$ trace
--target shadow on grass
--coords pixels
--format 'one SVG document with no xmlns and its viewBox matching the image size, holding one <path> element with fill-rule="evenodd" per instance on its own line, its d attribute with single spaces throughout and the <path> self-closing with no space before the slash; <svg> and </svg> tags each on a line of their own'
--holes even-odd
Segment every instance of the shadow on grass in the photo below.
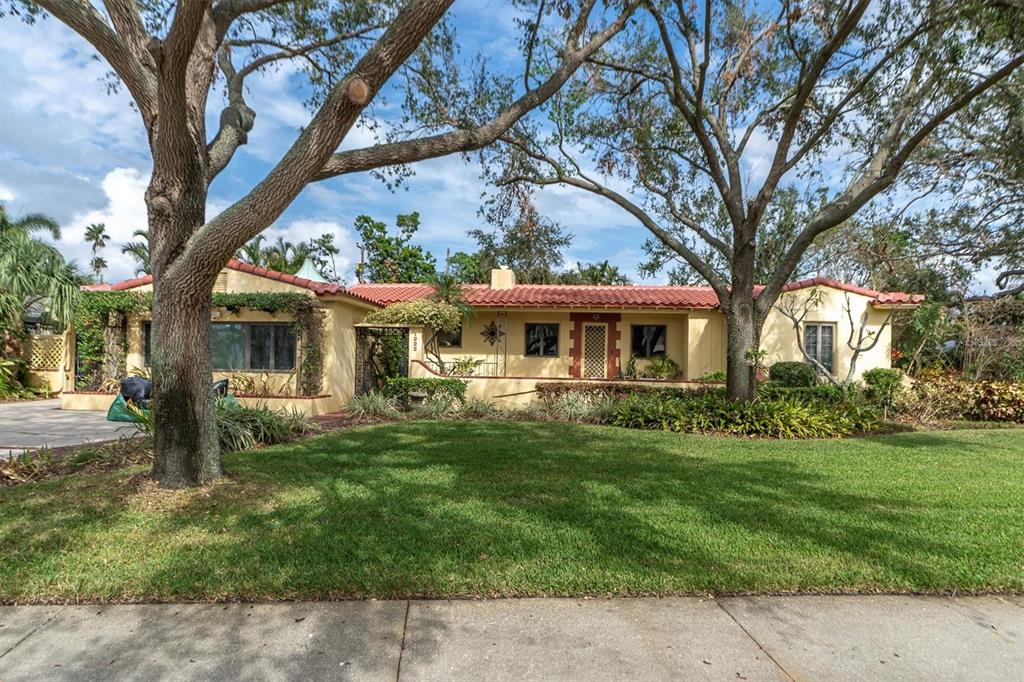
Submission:
<svg viewBox="0 0 1024 682">
<path fill-rule="evenodd" d="M 728 592 L 865 587 L 908 589 L 974 588 L 1004 581 L 1015 569 L 1007 538 L 1021 537 L 1021 516 L 1005 518 L 992 500 L 975 500 L 980 509 L 938 509 L 932 500 L 946 490 L 906 461 L 918 449 L 941 449 L 982 462 L 989 443 L 956 434 L 910 434 L 853 441 L 775 442 L 693 437 L 550 424 L 444 423 L 400 424 L 353 430 L 227 459 L 238 480 L 182 499 L 173 509 L 151 514 L 116 498 L 94 499 L 78 510 L 65 508 L 57 485 L 12 515 L 17 530 L 1 544 L 18 543 L 20 575 L 38 576 L 52 570 L 84 592 L 172 597 L 310 598 L 613 593 Z M 88 564 L 103 548 L 75 546 L 79 535 L 100 543 L 134 543 L 142 554 L 114 578 Z M 1001 524 L 1001 535 L 991 538 L 964 523 L 964 514 L 973 514 L 973 524 Z M 899 479 L 919 481 L 920 495 L 911 487 L 888 486 Z M 979 551 L 988 557 L 986 566 L 968 566 Z M 72 500 L 89 492 L 70 485 Z M 117 484 L 96 480 L 97 490 Z"/>
</svg>

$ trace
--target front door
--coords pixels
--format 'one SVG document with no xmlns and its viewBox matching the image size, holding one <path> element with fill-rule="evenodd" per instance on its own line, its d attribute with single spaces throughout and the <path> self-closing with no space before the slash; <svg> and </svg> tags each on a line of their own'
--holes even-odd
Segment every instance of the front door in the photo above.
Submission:
<svg viewBox="0 0 1024 682">
<path fill-rule="evenodd" d="M 583 324 L 583 341 L 582 374 L 583 378 L 606 378 L 607 366 L 607 327 L 603 324 Z"/>
</svg>

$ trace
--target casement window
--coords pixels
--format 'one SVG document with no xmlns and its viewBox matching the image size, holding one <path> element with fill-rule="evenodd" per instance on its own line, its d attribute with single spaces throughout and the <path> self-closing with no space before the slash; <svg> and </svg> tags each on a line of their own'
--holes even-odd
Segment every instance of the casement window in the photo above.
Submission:
<svg viewBox="0 0 1024 682">
<path fill-rule="evenodd" d="M 666 325 L 631 325 L 631 352 L 633 356 L 640 358 L 665 357 L 666 353 Z"/>
<path fill-rule="evenodd" d="M 834 359 L 835 323 L 804 323 L 804 348 L 808 356 L 816 360 L 831 373 L 834 373 Z"/>
<path fill-rule="evenodd" d="M 555 323 L 527 323 L 525 327 L 526 346 L 525 355 L 529 357 L 558 357 L 558 345 L 559 325 Z"/>
<path fill-rule="evenodd" d="M 438 343 L 440 347 L 453 348 L 461 348 L 462 344 L 462 339 L 463 325 L 460 323 L 459 327 L 454 332 L 439 332 L 437 336 Z"/>
<path fill-rule="evenodd" d="M 280 323 L 212 323 L 210 333 L 211 368 L 218 371 L 290 371 L 295 368 L 296 348 L 296 335 L 292 325 Z M 149 367 L 151 356 L 151 325 L 147 321 L 144 325 L 144 362 Z"/>
</svg>

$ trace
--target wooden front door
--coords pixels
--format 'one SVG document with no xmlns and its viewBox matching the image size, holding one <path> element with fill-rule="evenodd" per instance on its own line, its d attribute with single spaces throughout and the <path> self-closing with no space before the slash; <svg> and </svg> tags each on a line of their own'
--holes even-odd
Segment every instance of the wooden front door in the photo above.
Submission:
<svg viewBox="0 0 1024 682">
<path fill-rule="evenodd" d="M 603 324 L 583 324 L 582 378 L 606 378 L 607 366 L 607 326 Z"/>
</svg>

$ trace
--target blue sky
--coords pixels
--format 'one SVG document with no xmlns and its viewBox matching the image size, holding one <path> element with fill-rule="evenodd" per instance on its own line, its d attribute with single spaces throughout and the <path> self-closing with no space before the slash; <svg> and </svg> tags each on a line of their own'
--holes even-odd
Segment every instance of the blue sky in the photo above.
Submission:
<svg viewBox="0 0 1024 682">
<path fill-rule="evenodd" d="M 66 229 L 59 248 L 84 266 L 90 256 L 83 238 L 85 225 L 104 221 L 113 239 L 103 254 L 110 263 L 107 281 L 133 276 L 133 262 L 120 253 L 120 245 L 146 224 L 143 197 L 151 164 L 142 127 L 125 93 L 108 95 L 103 79 L 107 70 L 84 41 L 50 17 L 30 27 L 9 16 L 0 21 L 0 198 L 12 214 L 42 211 L 54 216 Z M 335 179 L 310 186 L 266 234 L 272 240 L 281 235 L 293 242 L 333 231 L 343 252 L 339 263 L 351 283 L 351 266 L 358 257 L 352 225 L 355 216 L 366 213 L 391 224 L 398 213 L 420 211 L 422 224 L 418 240 L 442 262 L 446 250 L 470 250 L 475 243 L 465 235 L 467 230 L 486 225 L 478 215 L 482 188 L 478 166 L 456 156 L 419 163 L 406 185 L 393 193 L 368 173 Z M 303 106 L 302 76 L 283 70 L 248 79 L 249 103 L 258 113 L 249 142 L 211 188 L 208 216 L 224 208 L 250 188 L 281 155 L 311 115 Z M 609 259 L 632 275 L 643 256 L 639 246 L 647 235 L 641 226 L 605 201 L 570 188 L 550 188 L 539 194 L 538 205 L 545 214 L 565 226 L 575 237 L 565 263 Z M 464 58 L 483 51 L 495 68 L 512 68 L 517 56 L 514 10 L 499 0 L 459 1 L 452 11 Z M 373 141 L 369 132 L 354 129 L 342 148 L 362 146 Z M 375 114 L 384 118 L 395 113 L 392 106 L 376 108 Z"/>
</svg>

